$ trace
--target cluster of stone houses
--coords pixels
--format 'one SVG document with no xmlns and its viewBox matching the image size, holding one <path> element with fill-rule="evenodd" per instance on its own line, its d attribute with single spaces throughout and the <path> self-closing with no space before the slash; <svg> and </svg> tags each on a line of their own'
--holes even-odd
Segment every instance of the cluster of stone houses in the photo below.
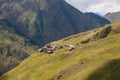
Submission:
<svg viewBox="0 0 120 80">
<path fill-rule="evenodd" d="M 55 50 L 59 49 L 66 48 L 70 51 L 74 50 L 75 48 L 75 46 L 73 45 L 69 45 L 59 46 L 55 46 L 47 45 L 37 50 L 40 52 L 44 52 L 45 53 L 52 54 Z"/>
</svg>

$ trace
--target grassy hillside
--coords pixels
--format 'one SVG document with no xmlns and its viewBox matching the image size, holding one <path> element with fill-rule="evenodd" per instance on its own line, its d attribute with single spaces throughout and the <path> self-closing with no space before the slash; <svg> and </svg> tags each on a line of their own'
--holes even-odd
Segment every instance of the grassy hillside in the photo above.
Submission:
<svg viewBox="0 0 120 80">
<path fill-rule="evenodd" d="M 55 45 L 59 45 L 72 44 L 76 46 L 76 49 L 72 51 L 67 51 L 69 50 L 65 48 L 61 49 L 55 51 L 54 54 L 49 55 L 47 54 L 35 52 L 28 58 L 22 62 L 19 66 L 5 74 L 0 78 L 0 80 L 120 80 L 120 33 L 120 23 L 118 22 L 111 24 L 106 26 L 102 28 L 100 28 L 86 32 L 71 36 L 58 41 L 55 41 L 50 44 Z M 88 41 L 84 43 L 83 44 L 84 41 Z"/>
<path fill-rule="evenodd" d="M 19 63 L 30 55 L 31 51 L 33 51 L 32 47 L 34 46 L 32 46 L 27 44 L 26 40 L 22 37 L 18 35 L 15 34 L 13 29 L 11 27 L 11 31 L 10 31 L 5 27 L 7 26 L 2 27 L 4 26 L 0 25 L 0 76 L 4 73 L 17 66 Z M 9 27 L 10 29 L 10 26 Z"/>
</svg>

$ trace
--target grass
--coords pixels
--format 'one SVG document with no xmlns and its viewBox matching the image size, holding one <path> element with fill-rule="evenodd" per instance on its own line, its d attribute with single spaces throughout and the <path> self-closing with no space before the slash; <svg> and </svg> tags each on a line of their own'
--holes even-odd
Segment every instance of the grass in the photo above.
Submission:
<svg viewBox="0 0 120 80">
<path fill-rule="evenodd" d="M 112 25 L 112 29 L 110 33 L 104 38 L 99 39 L 95 41 L 90 42 L 85 44 L 79 44 L 84 37 L 85 40 L 85 36 L 88 36 L 96 34 L 95 30 L 89 31 L 90 32 L 81 33 L 75 36 L 71 36 L 67 38 L 57 41 L 50 43 L 53 45 L 57 45 L 72 44 L 76 45 L 76 49 L 72 51 L 68 51 L 67 49 L 63 49 L 57 50 L 52 54 L 50 55 L 42 53 L 34 52 L 30 57 L 25 60 L 17 67 L 5 74 L 0 78 L 0 80 L 120 80 L 120 76 L 119 78 L 120 72 L 120 48 L 119 50 L 120 44 L 120 34 L 118 33 L 114 33 L 112 32 L 119 28 L 120 24 L 116 23 L 117 24 L 110 24 Z M 97 30 L 98 32 L 102 30 L 103 28 Z"/>
</svg>

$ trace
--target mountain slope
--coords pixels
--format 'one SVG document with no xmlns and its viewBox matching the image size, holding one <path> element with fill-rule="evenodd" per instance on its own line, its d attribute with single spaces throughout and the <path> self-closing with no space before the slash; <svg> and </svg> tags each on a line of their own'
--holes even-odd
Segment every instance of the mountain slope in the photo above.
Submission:
<svg viewBox="0 0 120 80">
<path fill-rule="evenodd" d="M 9 32 L 8 27 L 8 25 L 7 27 L 4 23 L 3 25 L 4 21 L 0 21 L 1 25 L 0 26 L 0 76 L 4 73 L 12 69 L 18 65 L 19 63 L 30 55 L 31 51 L 33 51 L 32 46 L 27 44 L 26 40 L 22 37 L 18 35 L 16 35 L 13 29 L 9 26 L 9 29 L 11 29 Z"/>
<path fill-rule="evenodd" d="M 109 13 L 104 16 L 105 18 L 111 21 L 113 21 L 120 20 L 120 12 L 112 12 L 114 13 Z"/>
<path fill-rule="evenodd" d="M 91 12 L 86 12 L 88 13 L 84 13 L 88 16 L 89 16 L 97 21 L 98 23 L 103 24 L 109 23 L 111 21 L 109 21 L 103 17 L 100 16 L 96 14 Z"/>
<path fill-rule="evenodd" d="M 53 45 L 64 45 L 68 44 L 68 45 L 72 44 L 76 46 L 76 49 L 72 51 L 67 51 L 69 50 L 65 48 L 61 49 L 55 51 L 54 54 L 49 55 L 42 53 L 35 52 L 34 54 L 33 54 L 28 58 L 22 62 L 19 66 L 5 74 L 0 78 L 0 80 L 119 80 L 120 78 L 120 48 L 119 50 L 120 44 L 120 23 L 118 22 L 116 22 L 116 23 L 108 25 L 102 28 L 98 28 L 93 30 L 68 37 L 61 40 L 50 43 Z M 84 40 L 88 40 L 86 39 L 90 38 L 90 41 L 87 43 L 80 43 Z M 108 29 L 110 29 L 109 32 L 108 34 Z"/>
<path fill-rule="evenodd" d="M 65 2 L 64 0 L 51 0 L 53 1 L 47 0 L 21 0 L 23 1 L 18 0 L 14 0 L 10 1 L 6 0 L 0 0 L 0 18 L 1 20 L 5 20 L 12 25 L 16 32 L 16 33 L 20 34 L 25 37 L 29 39 L 30 41 L 31 42 L 40 46 L 44 45 L 45 44 L 54 40 L 57 40 L 67 36 L 73 34 L 91 29 L 102 26 L 108 23 L 110 23 L 109 21 L 105 23 L 99 23 L 99 19 L 97 22 L 96 19 L 92 18 L 89 16 L 87 16 L 83 13 L 79 11 Z"/>
</svg>

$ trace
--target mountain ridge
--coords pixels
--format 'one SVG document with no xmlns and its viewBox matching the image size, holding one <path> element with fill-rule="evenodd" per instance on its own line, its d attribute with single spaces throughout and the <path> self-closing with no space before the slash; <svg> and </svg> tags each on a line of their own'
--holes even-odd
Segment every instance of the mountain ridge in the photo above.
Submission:
<svg viewBox="0 0 120 80">
<path fill-rule="evenodd" d="M 91 16 L 86 16 L 86 15 L 78 10 L 72 6 L 65 2 L 65 0 L 51 0 L 53 1 L 45 0 L 37 0 L 33 1 L 31 0 L 25 0 L 23 1 L 16 0 L 12 1 L 2 1 L 0 7 L 0 19 L 3 19 L 12 24 L 16 30 L 17 33 L 22 35 L 30 40 L 30 42 L 34 43 L 40 46 L 41 46 L 51 41 L 60 39 L 69 35 L 75 34 L 79 32 L 85 31 L 91 29 L 102 26 L 106 24 L 111 23 L 109 21 L 103 24 L 100 23 L 93 18 L 89 17 Z"/>
</svg>

